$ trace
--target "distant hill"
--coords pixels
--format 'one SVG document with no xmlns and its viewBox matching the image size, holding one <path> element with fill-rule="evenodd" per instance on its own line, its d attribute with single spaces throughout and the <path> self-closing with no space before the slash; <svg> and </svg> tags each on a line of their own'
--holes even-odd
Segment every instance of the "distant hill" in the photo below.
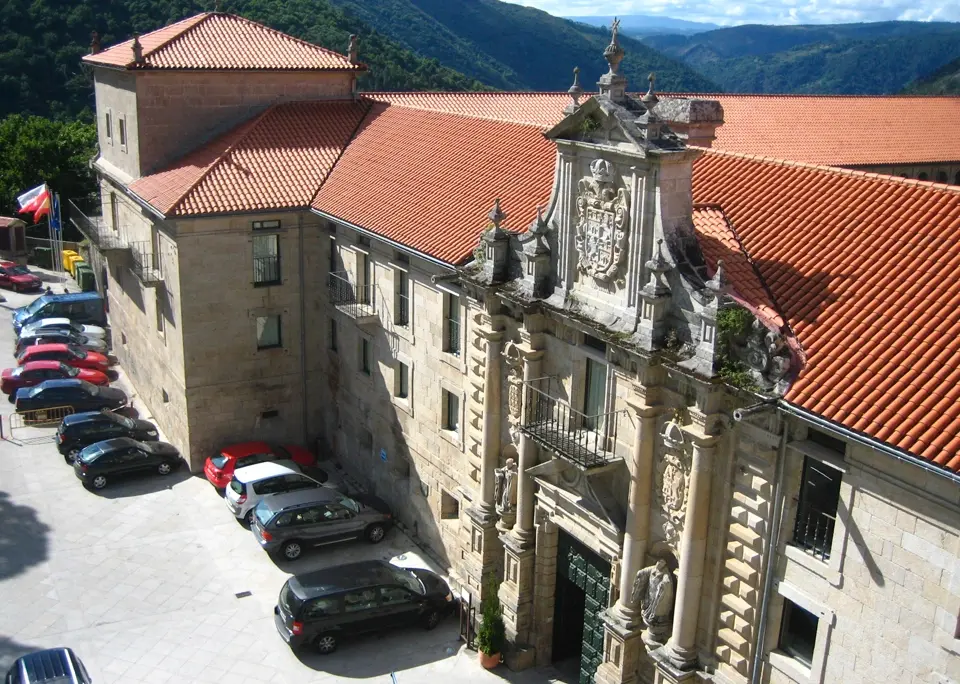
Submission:
<svg viewBox="0 0 960 684">
<path fill-rule="evenodd" d="M 212 9 L 213 1 L 181 0 L 112 0 L 106 3 L 95 0 L 7 0 L 2 4 L 4 21 L 0 25 L 0 117 L 13 113 L 26 113 L 67 118 L 89 114 L 93 107 L 93 92 L 89 74 L 81 67 L 80 58 L 89 51 L 91 30 L 98 30 L 105 46 L 128 39 L 135 32 L 146 33 L 188 16 Z M 225 0 L 222 10 L 236 13 L 290 34 L 341 52 L 346 51 L 350 33 L 360 35 L 360 57 L 371 67 L 371 73 L 362 78 L 361 87 L 368 89 L 406 90 L 415 89 L 458 90 L 483 89 L 485 84 L 442 65 L 435 60 L 415 54 L 324 0 Z"/>
<path fill-rule="evenodd" d="M 905 85 L 934 71 L 960 55 L 960 23 L 882 22 L 878 23 L 811 26 L 776 26 L 748 25 L 720 29 L 694 35 L 658 35 L 644 38 L 646 44 L 683 61 L 717 83 L 726 92 L 775 93 L 890 94 L 900 92 Z"/>
<path fill-rule="evenodd" d="M 960 57 L 954 60 L 927 76 L 911 83 L 903 90 L 903 94 L 926 95 L 960 95 Z"/>
<path fill-rule="evenodd" d="M 659 34 L 675 34 L 690 35 L 721 28 L 718 24 L 697 22 L 656 15 L 619 15 L 621 29 L 624 34 L 635 37 L 642 37 Z M 609 27 L 615 16 L 566 16 L 565 19 L 594 26 Z"/>
<path fill-rule="evenodd" d="M 601 53 L 611 38 L 608 29 L 565 20 L 535 9 L 495 0 L 331 0 L 336 6 L 407 49 L 497 88 L 511 90 L 566 90 L 572 82 L 572 68 L 581 67 L 581 85 L 588 90 L 596 89 L 595 83 L 607 67 Z M 657 72 L 657 87 L 666 90 L 708 91 L 717 89 L 717 85 L 676 59 L 670 58 L 631 38 L 622 35 L 621 42 L 627 54 L 622 67 L 633 88 L 644 88 L 649 71 Z"/>
</svg>

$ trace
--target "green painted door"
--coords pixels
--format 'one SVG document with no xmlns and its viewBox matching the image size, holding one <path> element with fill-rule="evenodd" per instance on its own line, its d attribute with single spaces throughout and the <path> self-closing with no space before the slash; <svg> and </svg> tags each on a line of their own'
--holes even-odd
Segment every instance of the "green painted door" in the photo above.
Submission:
<svg viewBox="0 0 960 684">
<path fill-rule="evenodd" d="M 579 684 L 593 684 L 595 672 L 602 661 L 604 631 L 601 616 L 608 604 L 610 566 L 598 556 L 562 531 L 559 537 L 557 567 L 558 575 L 567 579 L 584 593 L 583 633 L 581 647 Z"/>
</svg>

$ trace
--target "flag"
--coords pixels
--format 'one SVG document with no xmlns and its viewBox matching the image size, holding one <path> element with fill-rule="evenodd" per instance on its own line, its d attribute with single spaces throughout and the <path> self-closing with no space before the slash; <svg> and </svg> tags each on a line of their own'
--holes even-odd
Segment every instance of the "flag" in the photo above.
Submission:
<svg viewBox="0 0 960 684">
<path fill-rule="evenodd" d="M 51 193 L 45 183 L 28 191 L 17 198 L 20 208 L 18 213 L 24 213 L 33 212 L 33 219 L 34 223 L 38 223 L 40 218 L 45 214 L 49 214 L 51 206 Z"/>
<path fill-rule="evenodd" d="M 51 226 L 53 230 L 56 234 L 59 234 L 62 228 L 61 219 L 59 194 L 55 193 L 52 196 L 52 208 L 50 214 L 49 214 Z"/>
</svg>

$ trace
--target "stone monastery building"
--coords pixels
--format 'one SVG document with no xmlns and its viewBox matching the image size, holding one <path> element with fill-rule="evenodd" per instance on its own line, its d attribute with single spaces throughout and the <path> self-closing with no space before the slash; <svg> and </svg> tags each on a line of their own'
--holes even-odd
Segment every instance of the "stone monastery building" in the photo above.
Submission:
<svg viewBox="0 0 960 684">
<path fill-rule="evenodd" d="M 356 41 L 343 56 L 227 13 L 201 14 L 83 58 L 95 76 L 99 140 L 100 207 L 73 206 L 73 219 L 94 245 L 100 287 L 108 297 L 117 355 L 162 428 L 197 468 L 222 445 L 248 438 L 301 442 L 335 458 L 393 507 L 409 531 L 447 565 L 466 596 L 497 590 L 504 609 L 512 669 L 574 659 L 581 683 L 681 682 L 960 682 L 960 187 L 960 136 L 960 99 L 942 98 L 699 95 L 633 94 L 618 66 L 624 54 L 615 34 L 603 55 L 610 68 L 589 93 L 576 82 L 568 93 L 361 93 Z"/>
</svg>

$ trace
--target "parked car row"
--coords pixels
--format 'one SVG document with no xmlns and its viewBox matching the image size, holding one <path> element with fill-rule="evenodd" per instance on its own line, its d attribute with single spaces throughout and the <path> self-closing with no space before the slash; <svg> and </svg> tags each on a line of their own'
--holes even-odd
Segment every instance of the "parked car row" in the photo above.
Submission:
<svg viewBox="0 0 960 684">
<path fill-rule="evenodd" d="M 43 282 L 41 278 L 30 271 L 28 267 L 8 260 L 2 260 L 0 263 L 0 287 L 8 288 L 18 292 L 27 292 L 39 289 L 43 286 Z"/>
</svg>

